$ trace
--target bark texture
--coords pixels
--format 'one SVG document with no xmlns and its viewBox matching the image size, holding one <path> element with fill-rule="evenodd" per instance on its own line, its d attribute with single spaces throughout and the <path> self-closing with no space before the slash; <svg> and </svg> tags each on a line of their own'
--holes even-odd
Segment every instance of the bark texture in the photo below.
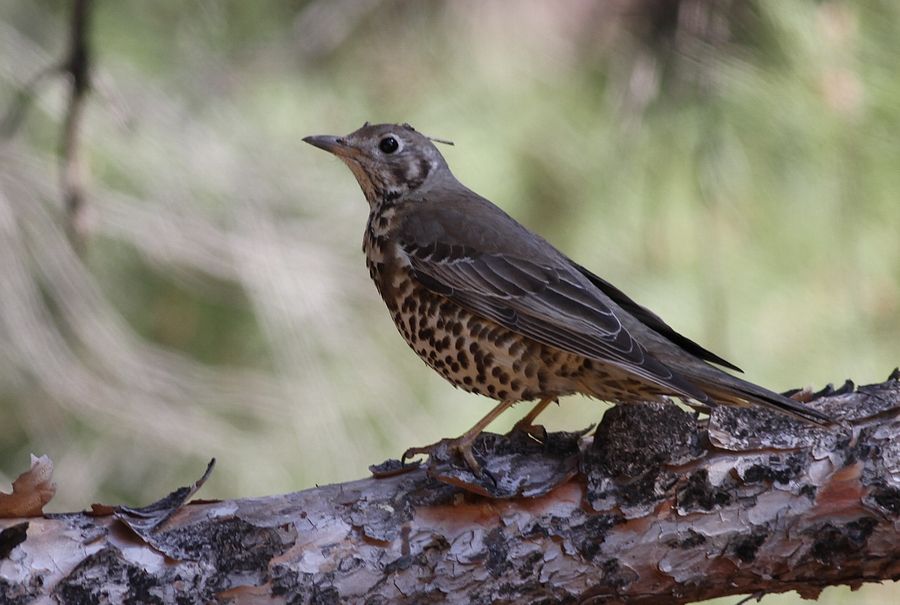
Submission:
<svg viewBox="0 0 900 605">
<path fill-rule="evenodd" d="M 827 392 L 810 404 L 842 420 L 846 426 L 822 430 L 750 410 L 717 410 L 704 422 L 672 405 L 619 406 L 606 413 L 593 439 L 574 434 L 549 434 L 542 444 L 523 436 L 483 435 L 476 450 L 486 472 L 478 479 L 446 459 L 397 475 L 392 463 L 374 469 L 380 477 L 265 498 L 183 504 L 195 488 L 183 488 L 147 508 L 0 520 L 0 603 L 369 603 L 681 603 L 732 594 L 796 590 L 814 598 L 824 586 L 900 578 L 900 383 L 896 374 L 883 384 Z"/>
</svg>

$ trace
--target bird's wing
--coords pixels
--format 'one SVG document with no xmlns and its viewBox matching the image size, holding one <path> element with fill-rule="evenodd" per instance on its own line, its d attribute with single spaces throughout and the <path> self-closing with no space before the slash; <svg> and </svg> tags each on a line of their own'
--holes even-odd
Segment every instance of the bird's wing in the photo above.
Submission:
<svg viewBox="0 0 900 605">
<path fill-rule="evenodd" d="M 707 400 L 707 395 L 698 387 L 653 357 L 626 329 L 595 287 L 561 264 L 536 262 L 499 252 L 485 253 L 463 245 L 432 240 L 423 244 L 400 234 L 399 245 L 410 264 L 414 276 L 425 287 L 452 300 L 473 313 L 489 319 L 538 342 L 595 360 L 611 363 L 651 382 L 671 388 L 674 392 L 702 402 Z"/>
<path fill-rule="evenodd" d="M 573 262 L 573 266 L 586 277 L 598 288 L 618 305 L 645 325 L 682 349 L 703 360 L 737 371 L 742 372 L 741 368 L 726 360 L 677 332 L 657 315 L 633 300 L 623 292 L 607 281 L 580 265 Z"/>
</svg>

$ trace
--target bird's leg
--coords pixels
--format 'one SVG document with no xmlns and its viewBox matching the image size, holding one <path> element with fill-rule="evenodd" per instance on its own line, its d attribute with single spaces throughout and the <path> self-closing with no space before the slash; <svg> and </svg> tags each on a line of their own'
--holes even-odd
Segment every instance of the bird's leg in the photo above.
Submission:
<svg viewBox="0 0 900 605">
<path fill-rule="evenodd" d="M 550 403 L 558 400 L 554 397 L 542 398 L 522 419 L 516 423 L 508 434 L 511 434 L 517 431 L 521 431 L 539 440 L 543 440 L 546 436 L 546 431 L 541 427 L 534 426 L 534 421 L 538 415 L 542 413 Z"/>
<path fill-rule="evenodd" d="M 427 446 L 408 448 L 401 457 L 401 462 L 419 454 L 431 455 L 433 450 L 438 446 L 445 445 L 450 449 L 461 456 L 471 471 L 477 476 L 481 476 L 481 469 L 472 452 L 472 445 L 479 434 L 494 420 L 515 403 L 514 399 L 501 402 L 471 428 L 458 438 L 452 439 L 443 439 Z"/>
</svg>

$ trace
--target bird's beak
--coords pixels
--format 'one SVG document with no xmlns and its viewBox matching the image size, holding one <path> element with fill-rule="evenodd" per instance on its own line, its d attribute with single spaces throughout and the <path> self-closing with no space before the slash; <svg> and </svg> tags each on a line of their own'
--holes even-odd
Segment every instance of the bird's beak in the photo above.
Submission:
<svg viewBox="0 0 900 605">
<path fill-rule="evenodd" d="M 304 142 L 338 156 L 345 156 L 350 154 L 353 148 L 348 144 L 345 138 L 331 135 L 316 135 L 303 138 Z"/>
</svg>

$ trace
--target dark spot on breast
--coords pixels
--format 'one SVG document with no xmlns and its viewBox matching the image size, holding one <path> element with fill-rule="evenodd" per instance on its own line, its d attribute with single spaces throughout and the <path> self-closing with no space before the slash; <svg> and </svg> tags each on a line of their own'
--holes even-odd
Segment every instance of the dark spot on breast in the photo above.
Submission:
<svg viewBox="0 0 900 605">
<path fill-rule="evenodd" d="M 513 379 L 510 383 L 510 389 L 514 391 L 518 391 L 520 388 L 521 384 L 519 380 L 515 379 Z"/>
<path fill-rule="evenodd" d="M 492 384 L 488 384 L 487 386 L 487 390 L 490 395 L 494 395 L 496 391 L 496 389 L 494 385 Z"/>
<path fill-rule="evenodd" d="M 459 351 L 457 354 L 457 360 L 462 368 L 469 368 L 469 361 L 464 351 Z"/>
<path fill-rule="evenodd" d="M 466 385 L 471 385 L 473 381 L 472 377 L 470 376 L 464 376 L 463 379 L 463 383 Z"/>
<path fill-rule="evenodd" d="M 499 341 L 504 335 L 509 334 L 509 331 L 501 326 L 497 325 L 490 329 L 487 335 L 490 340 L 498 344 L 499 344 Z"/>
<path fill-rule="evenodd" d="M 460 336 L 462 329 L 462 324 L 458 321 L 453 321 L 450 327 L 451 333 L 455 336 Z M 459 342 L 461 341 L 461 337 L 458 341 Z"/>
<path fill-rule="evenodd" d="M 498 390 L 496 394 L 501 400 L 505 400 L 507 398 L 508 394 L 507 390 L 502 389 Z"/>
<path fill-rule="evenodd" d="M 541 348 L 539 356 L 544 365 L 553 365 L 557 360 L 557 354 L 553 351 L 547 348 Z"/>
</svg>

